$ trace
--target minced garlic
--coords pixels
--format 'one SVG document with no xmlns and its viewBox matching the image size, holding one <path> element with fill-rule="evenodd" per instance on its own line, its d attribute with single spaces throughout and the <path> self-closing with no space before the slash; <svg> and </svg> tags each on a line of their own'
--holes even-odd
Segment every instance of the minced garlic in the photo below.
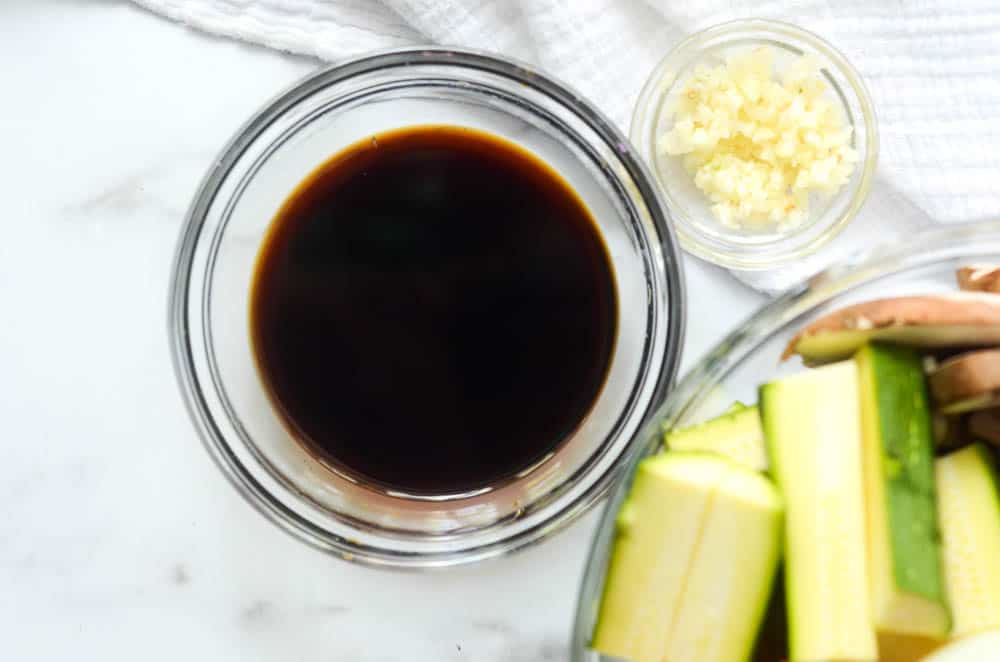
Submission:
<svg viewBox="0 0 1000 662">
<path fill-rule="evenodd" d="M 850 146 L 851 128 L 845 125 L 840 112 L 825 96 L 827 88 L 814 61 L 804 56 L 789 65 L 777 81 L 773 76 L 773 53 L 770 47 L 759 47 L 735 57 L 717 67 L 699 66 L 671 103 L 675 123 L 672 129 L 660 137 L 657 147 L 662 154 L 682 155 L 685 168 L 693 175 L 696 186 L 709 198 L 714 215 L 727 227 L 795 226 L 807 217 L 810 192 L 835 193 L 849 180 L 859 156 Z"/>
</svg>

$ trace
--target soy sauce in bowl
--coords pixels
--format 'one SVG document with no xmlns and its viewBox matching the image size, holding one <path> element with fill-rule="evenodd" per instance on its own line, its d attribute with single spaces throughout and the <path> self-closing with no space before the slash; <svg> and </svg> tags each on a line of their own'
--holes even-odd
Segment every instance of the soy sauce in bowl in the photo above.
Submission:
<svg viewBox="0 0 1000 662">
<path fill-rule="evenodd" d="M 258 256 L 251 292 L 251 338 L 259 374 L 277 411 L 297 440 L 322 463 L 361 482 L 402 493 L 440 495 L 466 492 L 513 478 L 547 457 L 576 429 L 599 395 L 611 364 L 618 323 L 618 301 L 611 259 L 596 222 L 581 199 L 551 167 L 520 147 L 485 132 L 450 126 L 420 126 L 396 130 L 355 144 L 322 164 L 292 193 L 273 221 Z"/>
</svg>

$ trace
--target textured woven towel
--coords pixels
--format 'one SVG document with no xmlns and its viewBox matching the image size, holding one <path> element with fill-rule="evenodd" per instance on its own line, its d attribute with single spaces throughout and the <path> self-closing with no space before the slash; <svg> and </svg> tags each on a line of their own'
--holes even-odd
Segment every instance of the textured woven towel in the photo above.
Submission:
<svg viewBox="0 0 1000 662">
<path fill-rule="evenodd" d="M 687 33 L 733 18 L 757 17 L 787 20 L 822 35 L 843 51 L 862 73 L 870 88 L 880 120 L 882 150 L 877 180 L 867 205 L 850 229 L 817 256 L 776 272 L 735 275 L 756 288 L 771 292 L 799 281 L 839 256 L 865 244 L 911 233 L 932 222 L 951 222 L 1000 216 L 1000 34 L 1000 4 L 995 0 L 890 1 L 886 0 L 785 0 L 781 1 L 693 0 L 132 0 L 159 13 L 203 30 L 334 62 L 369 50 L 431 42 L 491 50 L 533 62 L 581 90 L 626 130 L 633 102 L 654 63 Z"/>
</svg>

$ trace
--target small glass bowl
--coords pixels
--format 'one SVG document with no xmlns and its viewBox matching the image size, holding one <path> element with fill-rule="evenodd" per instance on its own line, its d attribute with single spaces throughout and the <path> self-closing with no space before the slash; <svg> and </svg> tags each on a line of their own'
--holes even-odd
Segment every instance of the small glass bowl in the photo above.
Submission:
<svg viewBox="0 0 1000 662">
<path fill-rule="evenodd" d="M 688 371 L 622 459 L 628 466 L 625 480 L 616 486 L 604 509 L 595 534 L 579 592 L 571 643 L 571 662 L 597 662 L 604 659 L 589 647 L 601 600 L 614 537 L 617 514 L 629 490 L 639 461 L 662 448 L 664 431 L 690 425 L 721 415 L 733 402 L 756 403 L 760 384 L 803 370 L 801 359 L 781 360 L 786 345 L 801 328 L 836 309 L 877 298 L 949 293 L 957 291 L 956 269 L 973 264 L 995 264 L 1000 262 L 1000 220 L 962 225 L 921 233 L 893 245 L 878 247 L 823 272 L 771 302 L 742 323 Z M 780 662 L 770 658 L 754 662 Z"/>
<path fill-rule="evenodd" d="M 729 268 L 750 271 L 774 268 L 816 252 L 847 226 L 863 204 L 872 182 L 878 156 L 878 135 L 876 119 L 869 94 L 859 74 L 832 45 L 812 33 L 787 23 L 755 19 L 728 22 L 692 35 L 678 45 L 655 68 L 641 92 L 631 123 L 630 137 L 642 157 L 651 166 L 664 194 L 683 248 L 696 256 Z M 696 188 L 680 157 L 660 155 L 656 147 L 657 139 L 674 125 L 667 101 L 680 90 L 698 65 L 719 65 L 730 55 L 758 46 L 769 46 L 775 51 L 775 67 L 779 74 L 791 60 L 803 55 L 815 58 L 829 87 L 829 99 L 841 108 L 845 123 L 853 129 L 852 146 L 861 157 L 851 177 L 841 190 L 829 196 L 812 195 L 808 218 L 800 225 L 787 229 L 764 228 L 754 229 L 727 227 L 715 218 L 703 193 Z"/>
<path fill-rule="evenodd" d="M 497 556 L 544 538 L 582 513 L 606 492 L 621 469 L 619 457 L 673 380 L 682 343 L 683 289 L 678 248 L 652 178 L 615 127 L 577 94 L 528 66 L 477 53 L 442 49 L 409 49 L 368 56 L 312 75 L 267 105 L 238 132 L 207 174 L 191 206 L 179 242 L 170 297 L 169 326 L 175 369 L 191 416 L 216 463 L 247 500 L 282 529 L 319 548 L 350 560 L 376 565 L 406 567 L 444 566 Z M 263 236 L 287 195 L 319 165 L 343 148 L 400 127 L 444 124 L 470 127 L 505 138 L 534 153 L 561 174 L 591 210 L 608 247 L 617 284 L 619 310 L 617 338 L 606 382 L 587 416 L 550 456 L 510 479 L 461 494 L 410 495 L 366 484 L 319 461 L 303 449 L 272 407 L 255 366 L 249 331 L 248 308 L 252 272 Z M 405 436 L 406 420 L 398 420 L 399 432 Z"/>
</svg>

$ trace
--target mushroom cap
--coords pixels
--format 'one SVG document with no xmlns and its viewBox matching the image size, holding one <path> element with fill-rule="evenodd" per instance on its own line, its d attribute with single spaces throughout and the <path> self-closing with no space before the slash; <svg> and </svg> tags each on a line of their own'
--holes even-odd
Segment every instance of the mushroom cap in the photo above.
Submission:
<svg viewBox="0 0 1000 662">
<path fill-rule="evenodd" d="M 956 271 L 956 276 L 960 289 L 964 291 L 972 291 L 1000 293 L 1000 266 L 990 265 L 975 265 L 960 268 Z"/>
<path fill-rule="evenodd" d="M 948 404 L 967 399 L 991 394 L 1000 389 L 1000 349 L 988 349 L 965 353 L 951 358 L 941 363 L 928 379 L 930 390 L 936 401 L 942 404 Z"/>
<path fill-rule="evenodd" d="M 981 439 L 994 445 L 1000 447 L 1000 409 L 994 408 L 976 412 L 969 416 L 968 423 L 969 432 L 978 439 Z"/>
<path fill-rule="evenodd" d="M 961 292 L 950 294 L 903 297 L 870 301 L 849 306 L 821 317 L 797 334 L 788 344 L 782 357 L 786 359 L 799 353 L 808 364 L 817 364 L 847 358 L 866 342 L 884 340 L 912 346 L 928 348 L 973 347 L 1000 345 L 1000 295 L 980 292 Z"/>
</svg>

